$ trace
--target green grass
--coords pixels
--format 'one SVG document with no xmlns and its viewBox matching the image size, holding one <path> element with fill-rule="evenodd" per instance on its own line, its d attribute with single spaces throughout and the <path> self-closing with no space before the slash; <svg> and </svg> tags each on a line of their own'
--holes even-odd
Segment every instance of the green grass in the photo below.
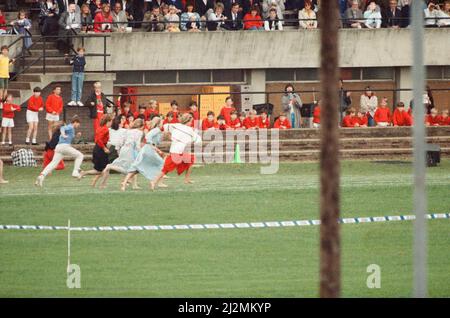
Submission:
<svg viewBox="0 0 450 318">
<path fill-rule="evenodd" d="M 72 232 L 72 262 L 81 265 L 82 288 L 77 290 L 66 288 L 67 243 L 65 231 L 0 231 L 0 297 L 84 296 L 225 297 L 230 296 L 253 297 L 313 297 L 318 295 L 318 227 L 288 228 L 113 232 Z M 144 190 L 119 192 L 119 175 L 113 175 L 105 191 L 89 188 L 89 177 L 78 182 L 71 178 L 69 168 L 48 177 L 42 190 L 32 186 L 39 169 L 6 167 L 5 176 L 11 183 L 0 187 L 0 224 L 66 225 L 69 218 L 73 226 L 138 225 L 274 221 L 318 219 L 319 176 L 317 163 L 282 163 L 276 175 L 260 175 L 258 165 L 211 165 L 195 168 L 193 175 L 196 185 L 184 185 L 178 177 L 168 179 L 169 188 L 150 192 L 144 179 L 139 178 Z M 343 295 L 349 297 L 409 297 L 412 289 L 412 221 L 342 226 L 342 277 Z M 342 217 L 349 217 L 412 214 L 412 167 L 410 163 L 385 163 L 362 161 L 344 161 L 342 165 L 341 189 Z M 429 292 L 431 296 L 450 297 L 450 220 L 430 220 L 428 224 L 429 234 Z M 450 213 L 450 160 L 444 160 L 440 167 L 428 169 L 427 181 L 428 205 L 430 213 Z M 368 289 L 366 267 L 373 263 L 381 266 L 381 289 Z"/>
</svg>

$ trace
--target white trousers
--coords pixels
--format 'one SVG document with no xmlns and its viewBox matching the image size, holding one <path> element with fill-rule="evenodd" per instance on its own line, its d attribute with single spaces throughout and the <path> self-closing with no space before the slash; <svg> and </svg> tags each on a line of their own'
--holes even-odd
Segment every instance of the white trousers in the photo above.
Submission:
<svg viewBox="0 0 450 318">
<path fill-rule="evenodd" d="M 75 159 L 72 175 L 76 177 L 79 173 L 80 167 L 82 163 L 84 157 L 82 153 L 73 147 L 69 144 L 58 144 L 55 149 L 54 157 L 50 163 L 44 169 L 41 174 L 46 176 L 55 169 L 60 161 L 66 157 L 74 157 Z"/>
</svg>

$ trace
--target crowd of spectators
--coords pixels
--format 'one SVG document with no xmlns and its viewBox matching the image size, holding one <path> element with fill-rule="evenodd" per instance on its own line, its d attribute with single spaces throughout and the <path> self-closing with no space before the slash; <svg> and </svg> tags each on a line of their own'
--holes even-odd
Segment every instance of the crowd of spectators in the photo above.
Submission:
<svg viewBox="0 0 450 318">
<path fill-rule="evenodd" d="M 129 32 L 136 30 L 151 32 L 175 32 L 186 31 L 190 32 L 232 30 L 283 30 L 284 25 L 297 26 L 301 29 L 317 29 L 322 23 L 319 18 L 321 0 L 176 0 L 36 0 L 35 10 L 39 11 L 39 27 L 42 35 L 62 35 L 71 28 L 76 32 Z M 411 0 L 336 0 L 339 4 L 341 27 L 348 28 L 403 28 L 409 26 Z M 450 27 L 450 0 L 422 0 L 426 27 Z M 7 33 L 7 26 L 12 24 L 15 26 L 12 30 L 17 33 L 23 32 L 23 28 L 29 27 L 27 13 L 13 21 L 6 21 L 0 11 L 0 34 Z M 295 14 L 295 19 L 285 14 L 286 10 Z"/>
</svg>

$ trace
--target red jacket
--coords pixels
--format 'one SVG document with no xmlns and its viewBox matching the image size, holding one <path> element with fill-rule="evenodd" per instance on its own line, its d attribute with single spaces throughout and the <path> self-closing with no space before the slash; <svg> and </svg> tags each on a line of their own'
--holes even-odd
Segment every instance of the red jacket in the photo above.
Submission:
<svg viewBox="0 0 450 318">
<path fill-rule="evenodd" d="M 225 123 L 226 124 L 219 125 L 218 123 L 218 129 L 221 130 L 227 130 L 231 128 L 230 126 Z"/>
<path fill-rule="evenodd" d="M 320 124 L 320 115 L 321 111 L 320 106 L 318 106 L 314 108 L 313 115 L 313 123 Z"/>
<path fill-rule="evenodd" d="M 365 115 L 362 117 L 355 116 L 354 121 L 353 119 L 353 123 L 358 123 L 359 126 L 367 126 L 368 124 L 368 119 L 367 115 Z"/>
<path fill-rule="evenodd" d="M 38 112 L 39 110 L 43 108 L 43 100 L 42 96 L 37 97 L 37 99 L 34 95 L 30 97 L 30 98 L 27 105 L 27 109 L 34 112 Z"/>
<path fill-rule="evenodd" d="M 51 114 L 54 112 L 59 115 L 62 112 L 63 108 L 63 101 L 61 96 L 54 94 L 52 94 L 48 96 L 46 102 L 46 112 Z"/>
<path fill-rule="evenodd" d="M 392 117 L 392 122 L 394 126 L 411 126 L 412 122 L 411 117 L 406 110 L 402 111 L 395 109 L 393 114 Z"/>
<path fill-rule="evenodd" d="M 226 124 L 231 126 L 231 112 L 235 111 L 235 108 L 233 107 L 224 107 L 226 106 L 222 107 L 221 112 L 220 110 L 220 115 L 222 115 L 224 117 Z"/>
<path fill-rule="evenodd" d="M 391 121 L 391 116 L 390 109 L 387 107 L 378 107 L 375 113 L 374 118 L 374 119 L 376 123 L 381 122 L 385 122 L 390 123 Z"/>
<path fill-rule="evenodd" d="M 425 119 L 425 122 L 429 124 L 431 126 L 439 126 L 440 124 L 440 116 L 438 116 L 432 117 L 431 115 L 427 115 Z"/>
<path fill-rule="evenodd" d="M 99 33 L 107 32 L 111 32 L 111 29 L 112 23 L 113 21 L 111 13 L 108 18 L 105 18 L 105 15 L 104 17 L 103 12 L 100 12 L 96 14 L 94 20 L 94 32 Z M 106 30 L 102 30 L 102 23 L 108 23 L 110 24 L 110 28 Z"/>
<path fill-rule="evenodd" d="M 343 119 L 342 123 L 342 127 L 354 127 L 355 125 L 355 119 L 354 119 L 355 117 L 350 115 L 346 115 Z"/>
<path fill-rule="evenodd" d="M 216 129 L 219 128 L 219 127 L 216 121 L 210 122 L 206 117 L 202 122 L 202 130 L 207 130 L 212 128 Z"/>
<path fill-rule="evenodd" d="M 6 25 L 6 23 L 5 16 L 3 15 L 1 16 L 0 17 L 0 25 Z M 6 26 L 0 26 L 1 31 L 2 30 L 6 30 L 5 31 L 7 30 Z"/>
<path fill-rule="evenodd" d="M 262 119 L 262 117 L 259 117 L 259 128 L 266 129 L 270 128 L 270 121 L 268 117 L 266 119 Z"/>
<path fill-rule="evenodd" d="M 249 29 L 253 27 L 257 27 L 258 28 L 263 27 L 263 25 L 264 25 L 260 15 L 252 16 L 251 13 L 247 13 L 244 17 L 243 19 L 244 21 L 244 29 Z"/>
<path fill-rule="evenodd" d="M 229 126 L 233 129 L 238 129 L 242 128 L 242 126 L 241 122 L 239 118 L 234 119 L 236 120 L 230 120 L 230 124 Z"/>
<path fill-rule="evenodd" d="M 101 149 L 105 148 L 109 140 L 109 130 L 107 126 L 105 125 L 106 126 L 102 126 L 97 129 L 95 135 L 95 142 Z"/>
<path fill-rule="evenodd" d="M 275 122 L 274 124 L 274 128 L 281 129 L 289 129 L 291 128 L 291 124 L 289 120 L 286 118 L 285 120 L 281 121 L 279 117 Z"/>
<path fill-rule="evenodd" d="M 246 129 L 254 128 L 255 127 L 259 127 L 259 119 L 258 117 L 254 117 L 252 120 L 250 117 L 247 117 L 244 121 L 244 123 L 243 123 Z"/>
<path fill-rule="evenodd" d="M 450 125 L 450 116 L 445 117 L 445 118 L 442 116 L 440 116 L 440 125 L 442 126 L 446 126 Z"/>
<path fill-rule="evenodd" d="M 21 107 L 18 105 L 8 103 L 4 103 L 3 106 L 3 118 L 8 118 L 13 119 L 15 116 L 15 111 L 21 111 Z"/>
<path fill-rule="evenodd" d="M 144 112 L 145 120 L 149 120 L 153 114 L 157 115 L 159 114 L 158 110 L 150 108 L 148 109 L 146 109 L 145 114 Z"/>
</svg>

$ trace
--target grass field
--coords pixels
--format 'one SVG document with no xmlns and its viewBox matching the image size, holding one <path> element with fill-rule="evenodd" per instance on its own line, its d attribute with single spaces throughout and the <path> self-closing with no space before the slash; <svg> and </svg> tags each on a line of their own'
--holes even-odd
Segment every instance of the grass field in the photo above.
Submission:
<svg viewBox="0 0 450 318">
<path fill-rule="evenodd" d="M 72 232 L 72 262 L 81 266 L 81 289 L 66 288 L 67 235 L 65 231 L 0 230 L 0 297 L 85 296 L 230 297 L 314 297 L 318 295 L 318 226 L 288 228 L 101 232 Z M 168 179 L 169 188 L 150 192 L 144 179 L 139 177 L 143 190 L 119 192 L 119 175 L 113 175 L 106 190 L 91 189 L 89 177 L 79 182 L 70 178 L 70 169 L 48 176 L 43 190 L 32 186 L 39 169 L 6 167 L 5 176 L 11 183 L 0 187 L 0 224 L 66 225 L 69 218 L 73 226 L 138 225 L 161 225 L 300 220 L 318 218 L 318 163 L 282 163 L 278 174 L 261 176 L 258 165 L 211 165 L 195 168 L 193 175 L 196 185 L 184 185 L 178 177 Z M 412 221 L 342 225 L 342 275 L 343 295 L 349 297 L 409 297 L 412 292 Z M 347 161 L 342 163 L 342 217 L 355 217 L 412 214 L 412 168 L 409 162 L 390 162 Z M 450 220 L 429 220 L 429 296 L 450 297 Z M 450 160 L 444 160 L 439 167 L 428 169 L 427 187 L 429 213 L 450 213 Z M 368 289 L 366 267 L 374 263 L 381 267 L 381 289 Z"/>
</svg>

